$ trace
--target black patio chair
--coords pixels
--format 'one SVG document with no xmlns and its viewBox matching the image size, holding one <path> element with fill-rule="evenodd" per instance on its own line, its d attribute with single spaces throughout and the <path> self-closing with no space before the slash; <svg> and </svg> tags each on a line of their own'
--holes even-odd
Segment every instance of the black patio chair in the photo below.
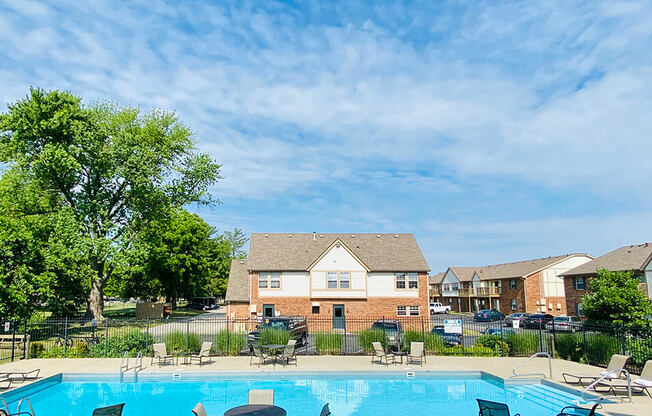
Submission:
<svg viewBox="0 0 652 416">
<path fill-rule="evenodd" d="M 476 399 L 478 403 L 479 407 L 479 416 L 510 416 L 509 408 L 508 408 L 507 404 L 485 400 L 480 399 Z M 513 416 L 521 416 L 517 414 Z"/>
</svg>

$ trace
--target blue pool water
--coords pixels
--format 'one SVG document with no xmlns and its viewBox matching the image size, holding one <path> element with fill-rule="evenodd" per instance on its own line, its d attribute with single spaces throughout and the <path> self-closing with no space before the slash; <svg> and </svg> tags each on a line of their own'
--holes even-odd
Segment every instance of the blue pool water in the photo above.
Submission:
<svg viewBox="0 0 652 416">
<path fill-rule="evenodd" d="M 476 373 L 456 376 L 417 372 L 416 378 L 407 378 L 405 373 L 344 375 L 330 374 L 304 374 L 267 376 L 259 374 L 238 375 L 198 374 L 184 374 L 181 380 L 172 380 L 171 375 L 142 374 L 138 382 L 129 381 L 121 382 L 113 375 L 78 376 L 68 375 L 17 390 L 4 396 L 11 410 L 15 411 L 18 400 L 23 397 L 29 397 L 37 416 L 69 416 L 90 415 L 95 407 L 125 402 L 124 416 L 165 415 L 191 416 L 191 409 L 201 400 L 210 416 L 222 415 L 227 409 L 247 403 L 249 389 L 274 389 L 275 404 L 287 410 L 288 416 L 301 415 L 318 415 L 323 403 L 329 403 L 333 416 L 368 416 L 386 414 L 466 416 L 477 414 L 476 398 L 508 403 L 512 414 L 535 416 L 555 416 L 563 406 L 573 404 L 579 397 L 550 385 L 535 383 L 504 384 L 499 380 Z"/>
</svg>

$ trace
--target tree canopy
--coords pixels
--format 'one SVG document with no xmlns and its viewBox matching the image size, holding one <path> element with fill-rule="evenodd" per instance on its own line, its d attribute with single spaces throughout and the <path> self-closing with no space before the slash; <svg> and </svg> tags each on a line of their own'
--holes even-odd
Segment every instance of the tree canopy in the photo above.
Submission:
<svg viewBox="0 0 652 416">
<path fill-rule="evenodd" d="M 614 272 L 602 269 L 597 271 L 597 276 L 590 279 L 588 291 L 582 298 L 583 313 L 591 320 L 598 321 L 605 321 L 634 326 L 638 326 L 645 323 L 652 312 L 652 304 L 644 292 L 639 289 L 640 280 L 629 272 L 618 271 Z"/>
<path fill-rule="evenodd" d="M 220 178 L 220 166 L 207 154 L 198 153 L 190 130 L 172 113 L 157 110 L 144 112 L 137 108 L 103 102 L 83 107 L 80 98 L 66 92 L 31 89 L 27 97 L 9 105 L 8 112 L 0 115 L 0 161 L 8 165 L 2 177 L 12 183 L 11 194 L 5 198 L 24 201 L 7 215 L 19 218 L 29 216 L 31 221 L 49 222 L 54 239 L 67 239 L 61 242 L 66 249 L 55 255 L 58 246 L 41 235 L 49 247 L 40 251 L 35 246 L 31 252 L 46 257 L 51 254 L 52 268 L 56 269 L 57 264 L 75 262 L 86 265 L 79 273 L 88 279 L 84 285 L 88 291 L 88 308 L 97 319 L 103 317 L 103 292 L 117 265 L 142 229 L 190 203 L 209 204 L 213 201 L 208 188 Z M 30 270 L 16 265 L 13 276 L 16 282 L 26 275 L 19 270 Z M 33 231 L 32 227 L 21 231 L 19 222 L 12 228 L 16 233 Z M 44 270 L 39 276 L 48 279 Z M 14 246 L 13 250 L 28 250 Z M 65 233 L 57 234 L 63 226 Z"/>
</svg>

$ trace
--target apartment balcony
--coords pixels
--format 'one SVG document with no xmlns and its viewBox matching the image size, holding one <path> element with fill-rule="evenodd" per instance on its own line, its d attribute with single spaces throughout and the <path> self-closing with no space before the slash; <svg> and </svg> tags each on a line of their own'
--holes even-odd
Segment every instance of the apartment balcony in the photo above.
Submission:
<svg viewBox="0 0 652 416">
<path fill-rule="evenodd" d="M 500 296 L 501 292 L 501 288 L 495 287 L 477 287 L 479 288 L 475 288 L 475 296 L 482 297 Z"/>
</svg>

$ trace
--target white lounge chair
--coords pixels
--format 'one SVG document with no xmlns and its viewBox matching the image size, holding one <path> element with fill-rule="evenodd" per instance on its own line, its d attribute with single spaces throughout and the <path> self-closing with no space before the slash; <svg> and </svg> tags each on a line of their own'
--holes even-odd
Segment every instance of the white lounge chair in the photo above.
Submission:
<svg viewBox="0 0 652 416">
<path fill-rule="evenodd" d="M 249 390 L 248 397 L 248 402 L 250 405 L 255 404 L 274 405 L 274 390 L 268 389 L 264 390 Z"/>
<path fill-rule="evenodd" d="M 605 379 L 618 379 L 622 376 L 622 371 L 630 358 L 630 356 L 627 356 L 618 354 L 614 354 L 609 362 L 606 370 L 597 375 L 579 375 L 567 373 L 563 373 L 562 376 L 567 384 L 579 384 L 583 385 L 584 380 L 592 382 L 604 376 L 609 376 Z"/>
<path fill-rule="evenodd" d="M 4 375 L 8 378 L 15 380 L 19 378 L 21 382 L 23 382 L 28 379 L 37 379 L 40 373 L 40 369 L 36 368 L 32 369 L 20 369 L 4 370 L 0 371 L 0 377 Z"/>
<path fill-rule="evenodd" d="M 8 389 L 11 385 L 11 379 L 5 375 L 0 375 L 0 389 Z"/>
<path fill-rule="evenodd" d="M 394 364 L 396 362 L 394 353 L 389 352 L 385 352 L 380 342 L 371 342 L 374 349 L 374 355 L 372 356 L 371 363 L 373 364 L 375 359 L 378 359 L 380 364 L 383 364 L 383 358 L 388 366 L 390 358 Z"/>
<path fill-rule="evenodd" d="M 640 377 L 634 380 L 635 384 L 643 388 L 648 395 L 652 398 L 652 394 L 649 392 L 652 388 L 652 360 L 647 360 L 645 364 L 641 373 Z"/>
<path fill-rule="evenodd" d="M 157 343 L 152 345 L 153 351 L 152 364 L 154 358 L 158 358 L 158 364 L 160 367 L 161 363 L 165 363 L 168 361 L 173 364 L 173 356 L 168 354 L 166 350 L 166 345 L 163 343 Z"/>
<path fill-rule="evenodd" d="M 212 342 L 203 342 L 199 353 L 197 354 L 192 354 L 190 357 L 191 364 L 193 360 L 198 360 L 200 365 L 202 364 L 202 361 L 205 357 L 210 363 L 210 352 L 212 348 L 213 344 Z"/>
<path fill-rule="evenodd" d="M 418 361 L 420 366 L 425 362 L 424 342 L 411 342 L 410 351 L 407 358 L 408 362 L 414 362 Z"/>
</svg>

